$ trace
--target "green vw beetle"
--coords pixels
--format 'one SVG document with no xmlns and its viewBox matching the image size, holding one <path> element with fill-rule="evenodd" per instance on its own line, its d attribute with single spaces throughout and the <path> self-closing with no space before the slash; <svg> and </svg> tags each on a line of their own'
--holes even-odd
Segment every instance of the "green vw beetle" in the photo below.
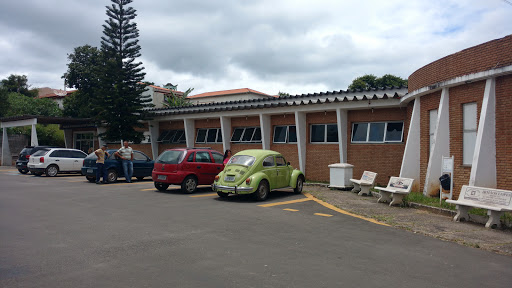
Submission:
<svg viewBox="0 0 512 288">
<path fill-rule="evenodd" d="M 212 188 L 221 197 L 226 197 L 230 194 L 249 194 L 253 193 L 255 199 L 261 201 L 265 200 L 271 190 L 283 188 L 293 188 L 295 193 L 301 193 L 305 178 L 303 173 L 289 165 L 281 154 L 277 152 L 269 150 L 253 149 L 255 150 L 246 150 L 236 153 L 229 161 L 223 171 L 216 176 Z"/>
</svg>

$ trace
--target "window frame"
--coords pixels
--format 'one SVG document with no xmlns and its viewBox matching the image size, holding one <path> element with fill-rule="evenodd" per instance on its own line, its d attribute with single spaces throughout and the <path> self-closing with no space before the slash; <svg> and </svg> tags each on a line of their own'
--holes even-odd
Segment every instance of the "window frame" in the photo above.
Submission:
<svg viewBox="0 0 512 288">
<path fill-rule="evenodd" d="M 352 122 L 351 139 L 351 143 L 358 144 L 375 144 L 396 143 L 403 143 L 404 129 L 404 121 L 376 121 L 372 122 Z M 369 141 L 370 132 L 371 126 L 374 123 L 385 123 L 384 128 L 383 141 Z M 387 136 L 387 132 L 388 124 L 390 124 L 391 123 L 400 123 L 402 124 L 402 128 L 400 138 L 400 140 L 386 140 Z M 366 139 L 365 141 L 354 141 L 354 126 L 357 124 L 367 124 Z"/>
<path fill-rule="evenodd" d="M 272 140 L 273 142 L 271 143 L 280 144 L 288 144 L 292 143 L 293 144 L 297 143 L 297 141 L 290 141 L 290 127 L 295 127 L 296 130 L 296 125 L 275 125 L 273 131 Z M 285 128 L 286 130 L 284 142 L 277 142 L 275 141 L 276 129 L 279 128 Z"/>
<path fill-rule="evenodd" d="M 260 136 L 261 134 L 261 127 L 257 126 L 251 126 L 247 127 L 237 127 L 233 128 L 233 132 L 230 141 L 231 143 L 256 144 L 262 143 L 262 139 L 258 140 L 254 140 L 254 136 L 256 135 L 256 132 L 259 128 L 260 132 Z M 248 129 L 254 129 L 251 136 L 250 140 L 246 140 L 244 141 L 243 139 L 247 130 Z M 236 131 L 241 129 L 242 131 L 242 133 L 240 137 L 237 141 L 233 141 L 233 137 L 234 137 Z"/>
<path fill-rule="evenodd" d="M 476 148 L 476 140 L 478 132 L 478 106 L 477 102 L 462 103 L 462 166 L 472 166 L 473 159 Z M 471 115 L 466 115 L 465 111 L 465 107 L 469 107 L 470 105 L 475 107 L 474 112 L 475 122 L 475 127 L 470 129 L 465 127 L 467 117 Z M 469 155 L 465 155 L 466 151 L 465 146 L 466 148 L 467 144 L 465 140 L 465 136 L 469 134 L 474 134 L 474 144 L 471 157 Z M 468 157 L 469 163 L 465 161 Z"/>
<path fill-rule="evenodd" d="M 221 128 L 198 128 L 196 134 L 195 143 L 210 143 L 215 144 L 222 143 L 222 137 Z M 213 142 L 208 141 L 208 136 L 211 130 L 212 131 L 215 130 L 216 130 L 215 135 L 215 141 Z M 205 131 L 204 140 L 205 141 L 199 142 L 198 140 L 199 136 L 199 132 L 202 130 Z"/>
<path fill-rule="evenodd" d="M 336 125 L 336 133 L 338 133 L 338 130 L 337 123 L 327 123 L 323 124 L 319 123 L 320 124 L 315 123 L 311 123 L 309 126 L 310 133 L 309 136 L 309 143 L 312 144 L 338 144 L 339 142 L 339 135 L 337 135 L 338 141 L 334 142 L 335 141 L 327 141 L 328 137 L 327 136 L 327 130 L 328 132 L 327 126 L 330 125 Z M 312 140 L 313 126 L 324 126 L 324 138 L 322 142 L 313 142 Z"/>
</svg>

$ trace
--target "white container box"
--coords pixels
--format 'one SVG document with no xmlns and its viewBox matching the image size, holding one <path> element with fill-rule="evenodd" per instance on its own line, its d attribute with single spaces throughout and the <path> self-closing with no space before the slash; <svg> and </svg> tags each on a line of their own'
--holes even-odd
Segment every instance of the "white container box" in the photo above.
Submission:
<svg viewBox="0 0 512 288">
<path fill-rule="evenodd" d="M 342 189 L 349 188 L 353 187 L 353 183 L 349 180 L 353 178 L 353 165 L 346 163 L 336 163 L 327 166 L 330 168 L 330 183 L 329 188 L 338 188 Z"/>
</svg>

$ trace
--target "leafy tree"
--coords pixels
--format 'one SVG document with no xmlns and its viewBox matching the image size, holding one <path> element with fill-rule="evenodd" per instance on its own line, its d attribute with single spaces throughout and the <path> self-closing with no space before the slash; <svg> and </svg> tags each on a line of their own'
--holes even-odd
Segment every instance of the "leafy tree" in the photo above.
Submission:
<svg viewBox="0 0 512 288">
<path fill-rule="evenodd" d="M 289 96 L 291 95 L 288 93 L 279 91 L 278 93 L 278 97 L 282 97 Z"/>
<path fill-rule="evenodd" d="M 398 87 L 403 86 L 407 86 L 407 80 L 393 75 L 387 74 L 379 78 L 372 74 L 367 74 L 357 78 L 353 80 L 353 82 L 349 85 L 349 89 L 361 90 L 366 90 L 374 88 L 379 88 L 395 86 Z"/>
<path fill-rule="evenodd" d="M 171 94 L 172 95 L 166 96 L 168 95 L 164 96 L 164 100 L 163 105 L 166 107 L 174 107 L 187 106 L 192 105 L 187 97 L 194 89 L 195 88 L 189 88 L 184 92 L 182 96 L 178 95 L 175 94 L 174 91 L 170 90 Z"/>
<path fill-rule="evenodd" d="M 37 97 L 38 93 L 37 89 L 30 89 L 30 85 L 28 85 L 28 79 L 26 75 L 19 75 L 11 74 L 7 79 L 3 79 L 1 82 L 3 87 L 9 92 L 14 92 L 22 94 L 26 96 L 33 97 Z"/>
<path fill-rule="evenodd" d="M 9 111 L 6 114 L 6 116 L 36 115 L 47 116 L 62 116 L 62 112 L 59 108 L 57 103 L 47 98 L 31 98 L 27 97 L 20 93 L 12 93 L 14 92 L 8 94 Z"/>
<path fill-rule="evenodd" d="M 100 74 L 99 105 L 97 111 L 97 122 L 106 124 L 106 132 L 98 135 L 103 138 L 115 141 L 120 139 L 134 141 L 138 144 L 143 138 L 142 132 L 136 131 L 134 127 L 144 127 L 139 120 L 149 118 L 148 112 L 142 108 L 150 107 L 151 95 L 142 96 L 146 85 L 141 83 L 145 74 L 141 62 L 135 62 L 136 58 L 141 57 L 138 41 L 139 31 L 135 22 L 136 10 L 128 6 L 133 0 L 110 0 L 113 4 L 107 7 L 106 13 L 109 18 L 105 21 L 101 45 L 101 50 L 103 61 Z"/>
<path fill-rule="evenodd" d="M 67 72 L 61 77 L 65 80 L 68 87 L 78 89 L 78 91 L 65 98 L 63 103 L 65 116 L 70 116 L 88 118 L 96 115 L 95 107 L 98 105 L 98 99 L 99 75 L 102 62 L 101 52 L 98 48 L 87 45 L 74 48 L 74 52 L 68 55 L 69 62 Z"/>
<path fill-rule="evenodd" d="M 8 111 L 9 111 L 9 107 L 10 105 L 8 101 L 8 92 L 6 88 L 0 87 L 0 117 L 5 117 Z"/>
</svg>

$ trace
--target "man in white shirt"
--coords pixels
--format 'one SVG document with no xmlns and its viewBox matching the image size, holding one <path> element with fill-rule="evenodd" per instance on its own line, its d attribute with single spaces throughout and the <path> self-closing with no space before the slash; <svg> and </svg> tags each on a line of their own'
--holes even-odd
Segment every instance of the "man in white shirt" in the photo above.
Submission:
<svg viewBox="0 0 512 288">
<path fill-rule="evenodd" d="M 124 146 L 114 153 L 114 155 L 121 158 L 122 159 L 122 163 L 124 175 L 126 180 L 126 182 L 131 183 L 131 179 L 133 174 L 133 163 L 132 161 L 134 156 L 133 154 L 133 150 L 132 148 L 128 146 L 128 141 L 123 141 Z"/>
</svg>

